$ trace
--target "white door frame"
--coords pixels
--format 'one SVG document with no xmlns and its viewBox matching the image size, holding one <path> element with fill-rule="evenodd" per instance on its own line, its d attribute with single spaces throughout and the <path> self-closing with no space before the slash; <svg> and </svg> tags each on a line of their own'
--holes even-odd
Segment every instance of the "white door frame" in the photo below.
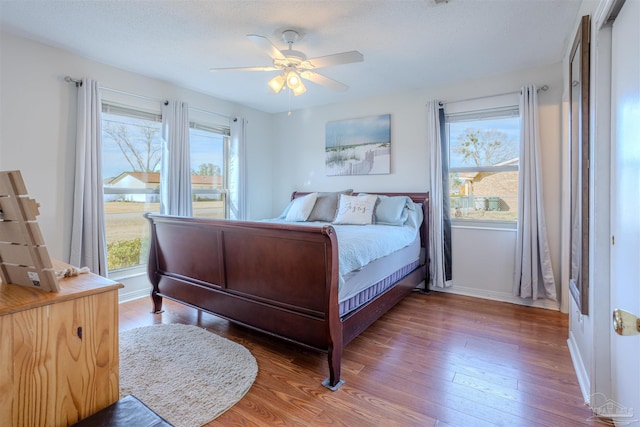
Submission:
<svg viewBox="0 0 640 427">
<path fill-rule="evenodd" d="M 611 82 L 612 50 L 612 26 L 608 19 L 617 0 L 602 0 L 593 16 L 591 34 L 591 74 L 592 78 L 590 88 L 594 107 L 590 115 L 592 142 L 591 140 L 590 196 L 591 200 L 590 211 L 590 233 L 592 237 L 590 251 L 590 281 L 593 334 L 592 340 L 591 377 L 589 395 L 584 397 L 590 404 L 593 396 L 597 394 L 611 396 L 611 369 L 610 338 L 612 330 L 610 308 L 610 243 L 611 229 L 610 225 L 611 121 Z"/>
</svg>

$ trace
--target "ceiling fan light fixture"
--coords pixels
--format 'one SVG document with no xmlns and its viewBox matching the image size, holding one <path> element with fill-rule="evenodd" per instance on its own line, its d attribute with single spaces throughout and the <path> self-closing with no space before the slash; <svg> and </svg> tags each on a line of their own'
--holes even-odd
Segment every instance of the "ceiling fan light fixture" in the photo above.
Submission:
<svg viewBox="0 0 640 427">
<path fill-rule="evenodd" d="M 287 85 L 290 89 L 295 90 L 298 86 L 302 84 L 300 76 L 294 71 L 290 71 L 287 75 L 286 80 Z"/>
<path fill-rule="evenodd" d="M 284 86 L 286 82 L 285 77 L 283 74 L 279 74 L 268 82 L 269 87 L 273 90 L 276 94 L 280 92 Z"/>
<path fill-rule="evenodd" d="M 295 96 L 296 96 L 300 95 L 306 92 L 306 88 L 300 80 L 300 84 L 296 87 L 292 89 Z"/>
<path fill-rule="evenodd" d="M 268 66 L 234 67 L 228 68 L 212 68 L 211 71 L 226 70 L 259 71 L 277 71 L 281 73 L 269 80 L 268 85 L 276 94 L 281 92 L 285 87 L 293 92 L 297 96 L 306 92 L 306 88 L 302 82 L 303 79 L 308 80 L 318 85 L 324 86 L 337 91 L 347 91 L 348 86 L 316 72 L 316 69 L 337 65 L 354 63 L 364 61 L 364 56 L 358 51 L 352 51 L 337 53 L 309 59 L 304 53 L 293 49 L 293 45 L 305 35 L 300 30 L 288 29 L 282 32 L 282 39 L 288 46 L 286 50 L 281 50 L 265 36 L 250 34 L 246 36 L 272 59 L 272 65 Z"/>
<path fill-rule="evenodd" d="M 286 78 L 286 83 L 288 88 L 292 90 L 295 96 L 301 95 L 306 92 L 306 88 L 302 82 L 301 77 L 296 71 L 292 70 L 287 73 Z"/>
</svg>

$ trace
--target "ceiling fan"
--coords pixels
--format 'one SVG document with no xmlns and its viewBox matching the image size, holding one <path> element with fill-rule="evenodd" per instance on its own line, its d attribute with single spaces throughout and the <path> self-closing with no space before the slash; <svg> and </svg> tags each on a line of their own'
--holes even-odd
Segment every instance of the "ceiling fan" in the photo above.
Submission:
<svg viewBox="0 0 640 427">
<path fill-rule="evenodd" d="M 294 30 L 284 30 L 281 38 L 288 44 L 288 49 L 280 50 L 266 37 L 254 34 L 246 36 L 270 56 L 274 63 L 269 66 L 237 67 L 225 68 L 212 68 L 211 71 L 222 71 L 226 70 L 243 71 L 282 71 L 268 82 L 269 87 L 277 94 L 286 86 L 297 96 L 307 91 L 301 79 L 305 79 L 317 84 L 339 91 L 346 91 L 349 86 L 316 72 L 315 69 L 331 66 L 364 61 L 363 55 L 357 51 L 350 51 L 308 59 L 304 53 L 293 49 L 293 44 L 302 38 L 299 32 Z"/>
</svg>

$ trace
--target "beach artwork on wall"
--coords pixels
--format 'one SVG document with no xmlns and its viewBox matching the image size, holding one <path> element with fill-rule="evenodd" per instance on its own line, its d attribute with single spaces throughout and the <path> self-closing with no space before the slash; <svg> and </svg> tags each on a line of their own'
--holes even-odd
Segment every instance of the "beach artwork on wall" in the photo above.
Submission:
<svg viewBox="0 0 640 427">
<path fill-rule="evenodd" d="M 390 155 L 391 149 L 390 126 L 390 114 L 385 114 L 360 118 L 327 122 L 326 127 L 326 141 L 325 145 L 326 159 L 326 175 L 331 176 L 390 174 Z"/>
</svg>

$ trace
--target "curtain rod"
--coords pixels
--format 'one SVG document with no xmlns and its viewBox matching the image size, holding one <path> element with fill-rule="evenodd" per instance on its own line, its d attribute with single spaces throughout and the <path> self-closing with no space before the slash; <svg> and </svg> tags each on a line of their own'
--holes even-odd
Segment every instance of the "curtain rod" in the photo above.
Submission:
<svg viewBox="0 0 640 427">
<path fill-rule="evenodd" d="M 164 99 L 159 99 L 136 94 L 127 92 L 120 90 L 104 87 L 101 86 L 100 89 L 108 91 L 138 98 L 150 101 L 159 102 L 167 106 L 168 101 Z M 197 112 L 219 116 L 231 120 L 231 117 L 221 114 L 213 112 L 191 107 L 189 109 Z M 73 78 L 69 76 L 65 76 L 64 80 L 69 83 L 75 83 L 76 87 L 82 86 L 82 80 Z"/>
<path fill-rule="evenodd" d="M 106 87 L 100 86 L 100 89 L 108 91 L 138 98 L 150 101 L 158 102 L 166 104 L 169 101 L 162 99 L 158 99 L 136 94 L 123 91 Z M 65 76 L 64 79 L 67 82 L 71 82 L 75 83 L 77 87 L 82 85 L 82 79 L 73 78 L 69 76 Z"/>
<path fill-rule="evenodd" d="M 449 101 L 440 101 L 438 105 L 442 106 L 446 104 L 464 102 L 477 100 L 482 99 L 507 95 L 516 94 L 521 92 L 521 90 L 516 90 L 518 91 L 513 91 L 502 93 L 492 95 L 482 96 L 464 99 Z M 537 89 L 537 91 L 547 91 L 549 88 L 549 86 L 545 84 Z"/>
<path fill-rule="evenodd" d="M 233 118 L 229 116 L 228 116 L 218 113 L 204 110 L 196 108 L 190 107 L 188 108 L 196 112 L 207 114 L 214 115 L 231 120 Z"/>
<path fill-rule="evenodd" d="M 136 94 L 120 90 L 101 86 L 100 89 L 103 90 L 111 92 L 125 95 L 145 100 L 150 101 L 162 103 L 162 104 L 167 105 L 168 101 L 165 99 L 159 99 L 141 95 Z"/>
<path fill-rule="evenodd" d="M 64 81 L 69 83 L 73 83 L 78 87 L 82 85 L 82 80 L 80 79 L 75 79 L 69 76 L 65 76 L 64 79 Z"/>
</svg>

